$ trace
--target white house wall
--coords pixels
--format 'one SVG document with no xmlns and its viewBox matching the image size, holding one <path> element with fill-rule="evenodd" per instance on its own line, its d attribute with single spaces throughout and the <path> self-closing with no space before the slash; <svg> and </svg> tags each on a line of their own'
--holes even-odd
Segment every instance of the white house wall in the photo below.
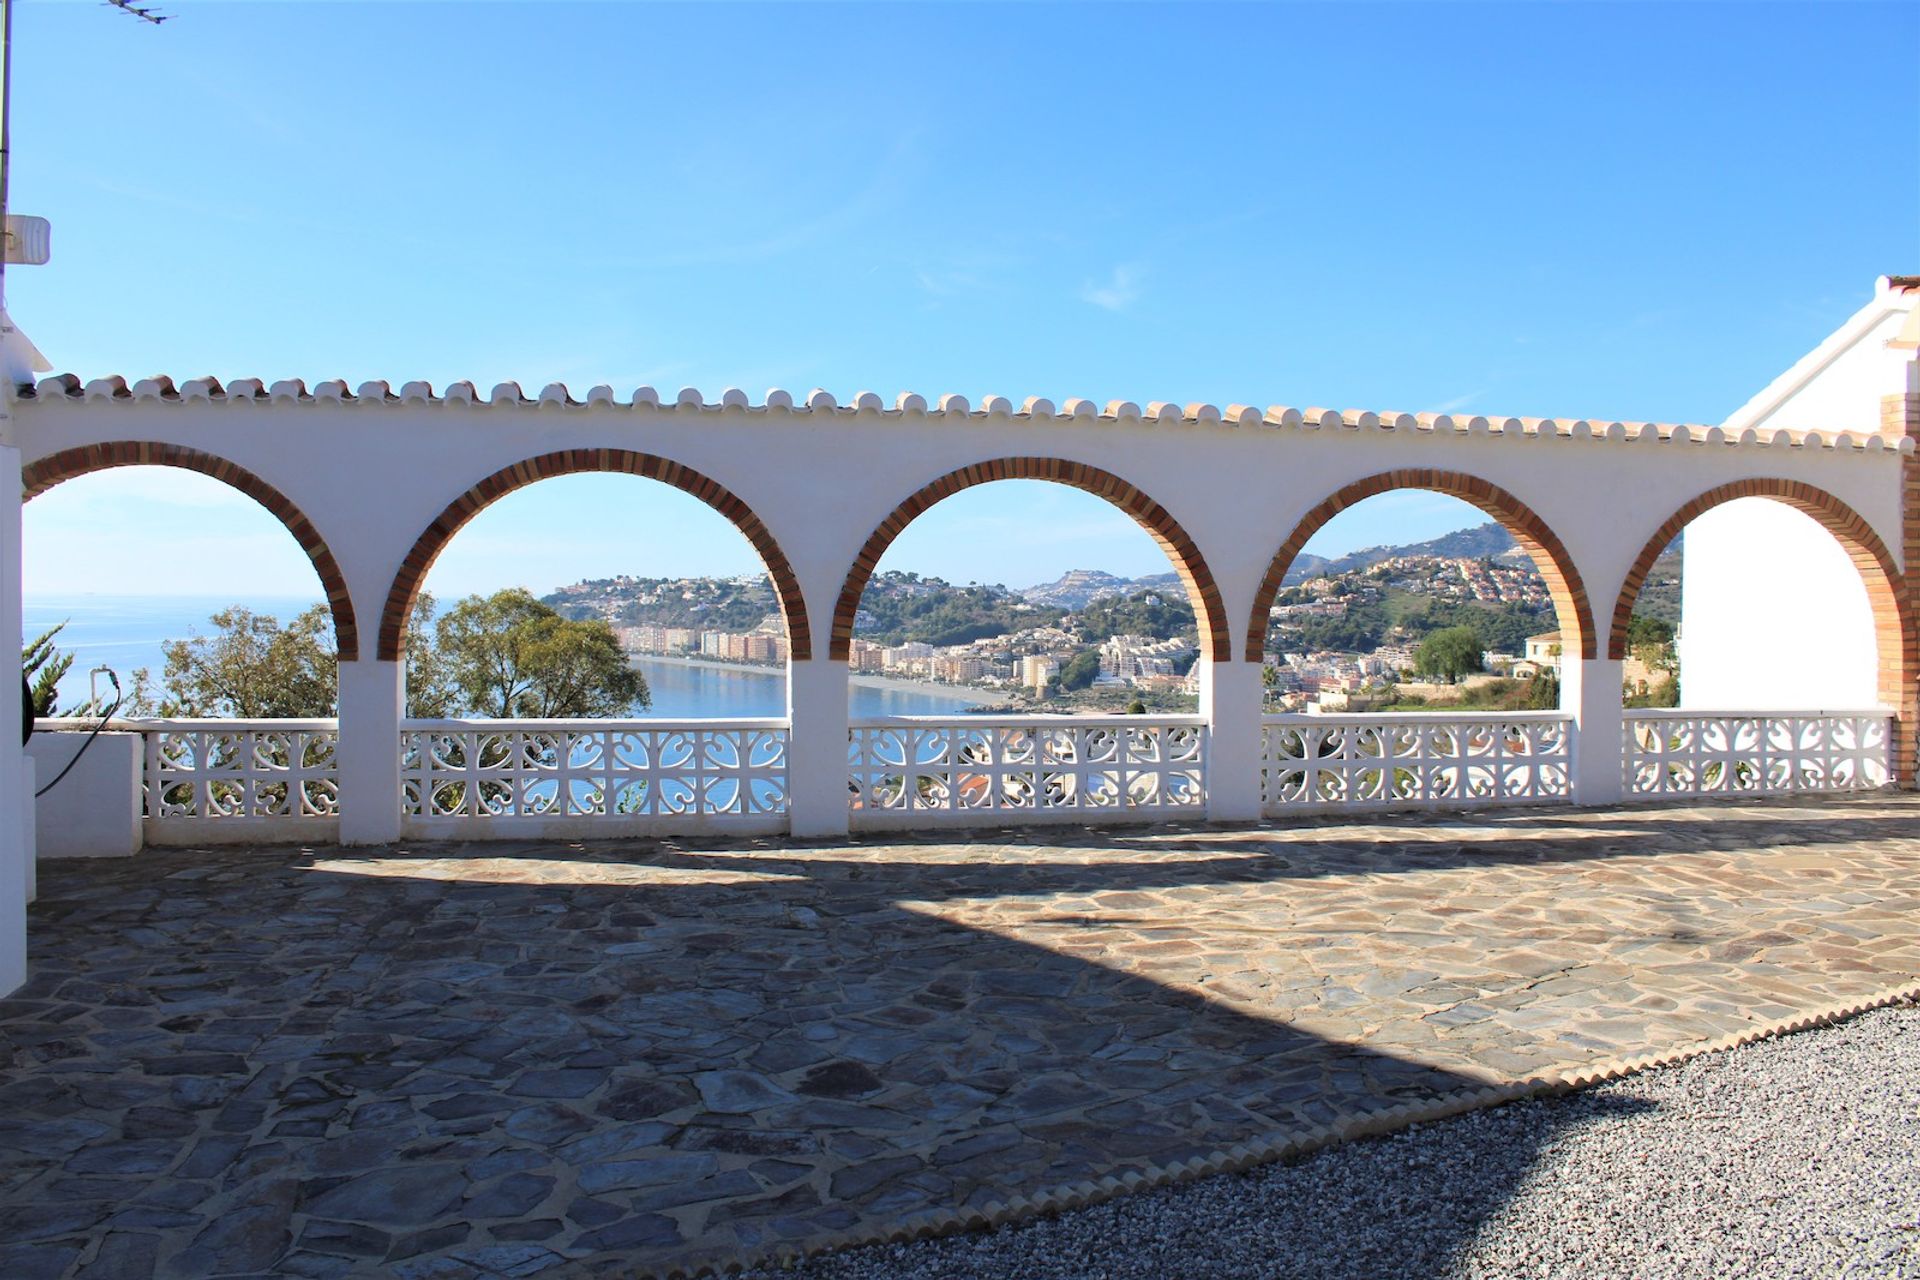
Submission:
<svg viewBox="0 0 1920 1280">
<path fill-rule="evenodd" d="M 1739 499 L 1703 513 L 1686 530 L 1682 633 L 1680 643 L 1682 705 L 1689 708 L 1864 709 L 1878 704 L 1876 635 L 1867 590 L 1845 549 L 1811 517 L 1770 499 Z"/>
<path fill-rule="evenodd" d="M 1681 645 L 1683 705 L 1696 708 L 1777 706 L 1783 709 L 1869 707 L 1879 702 L 1874 672 L 1874 625 L 1868 597 L 1855 567 L 1838 542 L 1812 519 L 1775 501 L 1748 499 L 1725 504 L 1697 518 L 1686 530 Z M 1881 398 L 1908 389 L 1916 377 L 1912 350 L 1890 344 L 1908 320 L 1913 294 L 1882 285 L 1869 304 L 1728 419 L 1723 431 L 1847 432 L 1861 439 L 1881 430 Z M 1898 557 L 1900 542 L 1881 534 Z"/>
</svg>

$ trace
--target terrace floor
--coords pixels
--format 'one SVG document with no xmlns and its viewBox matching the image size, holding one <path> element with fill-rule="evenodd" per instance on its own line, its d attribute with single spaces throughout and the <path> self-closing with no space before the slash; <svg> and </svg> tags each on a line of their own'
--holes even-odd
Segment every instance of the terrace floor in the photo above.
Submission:
<svg viewBox="0 0 1920 1280">
<path fill-rule="evenodd" d="M 153 851 L 128 860 L 44 864 L 32 918 L 30 986 L 0 1005 L 0 1276 L 273 1275 L 439 1277 L 628 1274 L 854 1239 L 1100 1177 L 1153 1171 L 1251 1142 L 1476 1087 L 1677 1049 L 1863 1001 L 1920 980 L 1920 796 L 1882 794 L 1845 800 L 1487 813 L 1240 828 L 1055 829 L 807 845 L 776 840 Z"/>
</svg>

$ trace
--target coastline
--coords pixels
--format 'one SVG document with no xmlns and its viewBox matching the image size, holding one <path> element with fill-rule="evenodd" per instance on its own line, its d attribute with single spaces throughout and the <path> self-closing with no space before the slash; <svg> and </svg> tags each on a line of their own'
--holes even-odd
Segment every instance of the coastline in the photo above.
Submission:
<svg viewBox="0 0 1920 1280">
<path fill-rule="evenodd" d="M 757 674 L 784 679 L 786 671 L 782 665 L 739 663 L 710 658 L 628 653 L 629 665 L 636 663 L 657 663 L 666 665 Z"/>
<path fill-rule="evenodd" d="M 869 674 L 851 674 L 848 681 L 851 685 L 884 691 L 945 698 L 972 706 L 992 706 L 1005 700 L 1005 694 L 968 686 L 936 683 Z M 738 663 L 708 658 L 643 654 L 628 654 L 629 663 L 657 663 L 674 666 L 756 674 L 785 680 L 784 666 Z"/>
<path fill-rule="evenodd" d="M 904 693 L 937 696 L 964 702 L 971 706 L 993 705 L 1004 700 L 1004 696 L 970 686 L 933 683 L 866 674 L 854 674 L 849 677 L 850 684 L 875 689 Z"/>
</svg>

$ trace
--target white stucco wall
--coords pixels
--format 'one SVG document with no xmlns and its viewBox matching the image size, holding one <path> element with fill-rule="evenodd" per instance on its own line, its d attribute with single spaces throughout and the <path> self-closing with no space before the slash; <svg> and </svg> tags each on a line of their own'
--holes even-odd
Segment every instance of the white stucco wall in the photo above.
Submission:
<svg viewBox="0 0 1920 1280">
<path fill-rule="evenodd" d="M 142 737 L 132 733 L 101 733 L 86 746 L 87 734 L 79 732 L 40 732 L 27 745 L 45 787 L 72 763 L 71 771 L 33 804 L 37 815 L 36 858 L 121 857 L 133 855 L 142 847 L 141 791 Z"/>
<path fill-rule="evenodd" d="M 1726 504 L 1697 518 L 1686 530 L 1681 657 L 1682 704 L 1697 708 L 1866 708 L 1878 705 L 1877 652 L 1871 608 L 1860 575 L 1839 543 L 1811 518 L 1770 499 L 1749 499 Z M 1870 436 L 1881 430 L 1881 398 L 1920 386 L 1912 350 L 1891 346 L 1914 304 L 1915 294 L 1882 286 L 1866 307 L 1728 419 L 1722 428 L 1731 436 L 1748 429 Z M 1885 540 L 1897 558 L 1900 548 L 1897 523 Z"/>
<path fill-rule="evenodd" d="M 1876 637 L 1870 603 L 1860 575 L 1842 546 L 1814 519 L 1779 502 L 1757 497 L 1728 503 L 1699 516 L 1686 529 L 1682 632 L 1680 642 L 1682 706 L 1704 709 L 1848 709 L 1873 707 L 1878 702 Z"/>
<path fill-rule="evenodd" d="M 19 738 L 21 688 L 10 670 L 0 680 L 0 997 L 18 988 L 26 979 L 26 905 L 29 893 L 29 827 L 27 815 L 30 780 Z M 20 452 L 0 442 L 0 646 L 18 655 L 22 642 Z M 0 423 L 0 431 L 11 436 L 10 424 Z"/>
</svg>

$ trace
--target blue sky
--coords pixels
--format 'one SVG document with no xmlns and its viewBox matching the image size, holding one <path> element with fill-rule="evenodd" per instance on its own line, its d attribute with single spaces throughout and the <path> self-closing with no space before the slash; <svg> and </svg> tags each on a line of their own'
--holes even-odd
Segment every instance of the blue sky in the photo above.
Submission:
<svg viewBox="0 0 1920 1280">
<path fill-rule="evenodd" d="M 1027 394 L 1718 421 L 1865 301 L 1875 274 L 1920 268 L 1920 100 L 1887 60 L 1920 49 L 1920 7 L 1885 5 L 922 5 L 175 3 L 158 30 L 80 0 L 20 0 L 16 20 L 13 209 L 53 219 L 54 263 L 7 273 L 11 314 L 63 371 L 147 374 L 634 385 Z M 265 516 L 194 478 L 126 475 L 78 481 L 28 507 L 29 591 L 153 589 L 156 576 L 127 555 L 165 528 L 169 590 L 205 595 L 210 579 L 299 583 L 305 562 Z M 604 477 L 517 494 L 462 534 L 434 575 L 442 592 L 606 573 L 739 572 L 754 566 L 744 543 L 714 517 L 712 538 L 684 538 L 689 502 L 665 492 L 633 513 L 631 480 Z M 1034 486 L 991 487 L 941 505 L 897 544 L 888 564 L 1018 585 L 1076 565 L 1146 573 L 1166 566 L 1145 536 L 1091 499 Z M 1412 496 L 1355 510 L 1316 550 L 1428 536 L 1476 518 L 1460 507 Z M 587 501 L 615 522 L 577 546 L 542 531 Z M 1025 548 L 1037 518 L 1066 531 L 1043 556 Z"/>
</svg>

